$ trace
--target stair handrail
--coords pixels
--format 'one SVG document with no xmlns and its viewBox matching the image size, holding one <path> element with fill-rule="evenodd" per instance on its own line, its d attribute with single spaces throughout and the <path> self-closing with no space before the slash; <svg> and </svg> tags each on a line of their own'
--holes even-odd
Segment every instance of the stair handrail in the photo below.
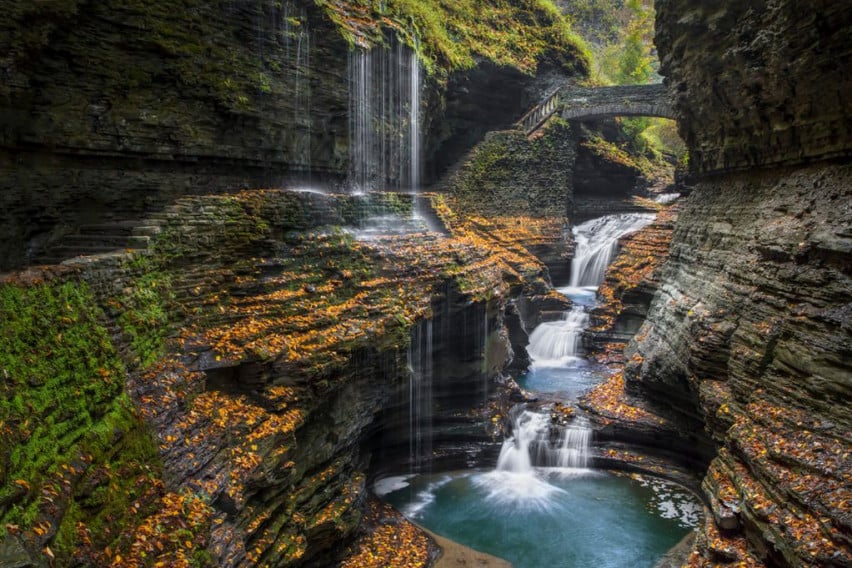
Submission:
<svg viewBox="0 0 852 568">
<path fill-rule="evenodd" d="M 539 103 L 531 109 L 517 121 L 516 126 L 524 131 L 528 135 L 532 133 L 536 130 L 559 109 L 559 93 L 563 87 L 558 87 L 549 94 Z"/>
</svg>

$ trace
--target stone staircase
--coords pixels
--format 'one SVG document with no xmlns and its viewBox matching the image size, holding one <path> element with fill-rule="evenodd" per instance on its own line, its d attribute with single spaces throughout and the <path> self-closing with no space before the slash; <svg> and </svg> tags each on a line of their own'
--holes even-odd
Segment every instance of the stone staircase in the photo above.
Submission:
<svg viewBox="0 0 852 568">
<path fill-rule="evenodd" d="M 122 251 L 147 249 L 153 236 L 159 233 L 161 227 L 136 220 L 125 220 L 80 226 L 76 234 L 65 236 L 53 246 L 48 248 L 35 258 L 35 264 L 57 264 L 65 260 L 81 256 L 89 256 Z"/>
</svg>

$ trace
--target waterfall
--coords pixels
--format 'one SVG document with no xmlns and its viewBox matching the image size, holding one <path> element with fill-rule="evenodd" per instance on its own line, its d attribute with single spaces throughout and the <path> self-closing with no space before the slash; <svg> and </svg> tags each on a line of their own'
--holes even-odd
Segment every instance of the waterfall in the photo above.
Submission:
<svg viewBox="0 0 852 568">
<path fill-rule="evenodd" d="M 409 66 L 410 73 L 409 112 L 409 141 L 410 145 L 409 158 L 409 187 L 415 193 L 420 188 L 421 158 L 420 106 L 421 74 L 420 66 L 416 52 L 411 51 Z"/>
<path fill-rule="evenodd" d="M 523 409 L 513 418 L 513 435 L 504 441 L 497 464 L 496 470 L 521 474 L 529 474 L 534 472 L 534 467 L 545 467 L 575 469 L 583 469 L 587 468 L 591 430 L 585 421 L 558 429 L 552 428 L 549 414 Z"/>
<path fill-rule="evenodd" d="M 432 448 L 432 437 L 433 367 L 432 363 L 433 343 L 433 320 L 426 320 L 414 328 L 408 352 L 408 362 L 410 375 L 409 384 L 409 458 L 412 469 L 419 469 L 431 458 Z"/>
<path fill-rule="evenodd" d="M 528 353 L 536 366 L 561 366 L 578 357 L 580 353 L 582 335 L 588 323 L 589 317 L 583 306 L 575 306 L 569 311 L 564 313 L 561 320 L 552 322 L 544 322 L 536 327 L 529 337 Z"/>
<path fill-rule="evenodd" d="M 576 226 L 573 230 L 575 242 L 575 252 L 571 267 L 571 276 L 570 287 L 576 288 L 583 287 L 597 287 L 603 281 L 606 269 L 617 250 L 618 240 L 623 236 L 649 225 L 655 218 L 655 214 L 645 213 L 630 213 L 624 214 L 609 215 L 591 220 Z"/>
<path fill-rule="evenodd" d="M 349 184 L 352 191 L 360 193 L 377 189 L 416 190 L 420 183 L 421 167 L 421 68 L 415 53 L 398 41 L 392 47 L 367 49 L 359 47 L 349 53 L 349 123 L 350 159 Z"/>
</svg>

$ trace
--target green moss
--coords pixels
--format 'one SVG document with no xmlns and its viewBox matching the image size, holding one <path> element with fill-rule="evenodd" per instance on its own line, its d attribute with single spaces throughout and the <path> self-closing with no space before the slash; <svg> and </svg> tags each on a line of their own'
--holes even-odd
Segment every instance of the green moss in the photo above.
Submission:
<svg viewBox="0 0 852 568">
<path fill-rule="evenodd" d="M 148 433 L 123 390 L 125 369 L 103 324 L 103 315 L 86 284 L 72 279 L 64 282 L 22 286 L 11 284 L 0 285 L 0 409 L 0 432 L 3 441 L 0 461 L 0 535 L 8 524 L 31 527 L 63 501 L 69 506 L 56 542 L 58 552 L 68 552 L 76 546 L 76 523 L 97 527 L 120 521 L 135 513 L 126 500 L 133 499 L 134 489 L 127 485 L 133 479 L 156 468 L 158 454 Z M 92 479 L 93 471 L 121 471 L 120 475 Z M 107 543 L 117 535 L 106 532 L 98 536 Z"/>
<path fill-rule="evenodd" d="M 549 55 L 574 71 L 587 72 L 590 55 L 584 41 L 572 31 L 570 23 L 550 0 L 488 0 L 457 0 L 450 2 L 439 0 L 391 0 L 381 3 L 358 0 L 314 0 L 338 26 L 345 38 L 352 42 L 361 41 L 375 43 L 381 42 L 383 35 L 378 23 L 394 29 L 402 40 L 415 49 L 430 72 L 441 68 L 448 70 L 473 67 L 477 56 L 485 57 L 498 64 L 515 67 L 526 73 L 533 74 L 542 58 Z"/>
<path fill-rule="evenodd" d="M 174 299 L 172 291 L 172 278 L 168 273 L 158 270 L 149 257 L 142 257 L 132 262 L 139 275 L 125 291 L 123 296 L 109 301 L 110 306 L 117 310 L 119 314 L 117 321 L 129 340 L 129 346 L 139 367 L 144 368 L 155 362 L 165 352 L 166 340 L 170 332 L 168 306 Z"/>
<path fill-rule="evenodd" d="M 517 130 L 491 133 L 473 151 L 469 160 L 451 181 L 451 192 L 457 203 L 465 212 L 481 215 L 528 215 L 536 217 L 565 215 L 570 197 L 569 189 L 573 175 L 572 159 L 576 138 L 569 124 L 558 118 L 552 118 L 538 136 L 531 140 L 522 132 Z"/>
</svg>

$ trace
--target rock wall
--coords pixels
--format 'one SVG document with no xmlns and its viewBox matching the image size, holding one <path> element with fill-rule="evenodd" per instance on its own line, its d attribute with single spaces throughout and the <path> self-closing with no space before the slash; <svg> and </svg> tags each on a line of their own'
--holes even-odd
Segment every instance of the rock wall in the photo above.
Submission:
<svg viewBox="0 0 852 568">
<path fill-rule="evenodd" d="M 289 0 L 150 2 L 115 0 L 98 3 L 70 0 L 49 4 L 2 0 L 0 10 L 7 15 L 0 24 L 0 243 L 0 271 L 47 260 L 41 253 L 83 225 L 136 219 L 164 207 L 181 195 L 231 192 L 250 187 L 280 187 L 285 184 L 340 185 L 350 172 L 350 82 L 350 46 L 338 22 L 328 18 L 327 4 Z M 539 79 L 506 63 L 497 65 L 482 57 L 473 69 L 437 68 L 424 81 L 422 97 L 423 171 L 428 182 L 495 124 L 509 124 L 535 101 L 543 83 L 585 69 L 582 60 L 574 70 L 553 65 L 541 69 Z M 397 22 L 387 28 L 363 14 L 345 19 L 374 27 L 371 37 L 382 50 L 396 50 L 396 34 L 408 34 Z M 562 58 L 581 60 L 576 48 L 566 42 Z M 360 7 L 337 1 L 334 8 L 357 14 Z M 363 121 L 372 128 L 386 117 L 371 116 Z M 373 70 L 379 78 L 381 64 L 378 60 Z"/>
<path fill-rule="evenodd" d="M 801 163 L 828 157 L 849 156 L 852 152 L 852 98 L 852 78 L 847 71 L 852 65 L 852 5 L 826 0 L 803 3 L 780 0 L 760 0 L 737 3 L 725 1 L 662 0 L 655 3 L 657 19 L 655 40 L 669 91 L 674 94 L 681 135 L 689 147 L 691 170 L 701 173 L 751 168 L 759 165 Z"/>
<path fill-rule="evenodd" d="M 846 3 L 801 3 L 782 1 L 739 3 L 668 0 L 658 2 L 657 36 L 665 75 L 677 94 L 681 130 L 689 146 L 695 186 L 680 213 L 672 240 L 670 259 L 659 272 L 660 287 L 643 327 L 628 347 L 625 374 L 628 392 L 648 399 L 660 414 L 684 424 L 702 425 L 719 447 L 703 483 L 714 517 L 697 540 L 690 567 L 741 562 L 753 566 L 844 566 L 852 563 L 848 514 L 851 416 L 846 401 L 849 397 L 852 291 L 850 227 L 852 168 L 831 159 L 850 150 L 848 76 L 842 71 L 852 50 L 849 21 L 852 10 Z"/>
<path fill-rule="evenodd" d="M 374 215 L 412 215 L 413 197 L 394 194 L 352 196 L 269 190 L 184 198 L 143 222 L 152 236 L 148 250 L 79 258 L 63 265 L 15 273 L 0 280 L 3 333 L 0 337 L 0 418 L 4 452 L 0 453 L 0 562 L 20 561 L 20 566 L 66 565 L 243 565 L 318 566 L 335 565 L 360 527 L 366 499 L 366 476 L 380 431 L 405 423 L 391 432 L 405 459 L 394 456 L 396 467 L 407 467 L 409 441 L 408 416 L 418 416 L 418 463 L 431 464 L 433 441 L 439 459 L 444 428 L 461 426 L 477 442 L 486 438 L 486 420 L 457 413 L 482 403 L 511 354 L 501 316 L 505 302 L 521 292 L 544 293 L 546 269 L 535 259 L 485 243 L 455 226 L 455 236 L 423 233 L 364 243 L 329 225 L 357 227 Z M 412 406 L 411 393 L 430 410 Z M 435 378 L 426 389 L 427 366 Z"/>
<path fill-rule="evenodd" d="M 699 541 L 702 554 L 711 561 L 753 561 L 782 566 L 842 565 L 851 559 L 846 501 L 848 497 L 849 439 L 852 416 L 844 402 L 850 395 L 850 340 L 849 312 L 852 307 L 849 230 L 852 171 L 848 166 L 819 166 L 726 176 L 724 183 L 700 181 L 679 215 L 669 262 L 662 268 L 662 283 L 647 322 L 628 349 L 625 373 L 629 389 L 645 394 L 665 416 L 702 422 L 720 449 L 705 481 L 706 495 L 712 502 L 716 524 L 730 539 L 708 536 Z M 746 536 L 747 544 L 732 535 Z"/>
<path fill-rule="evenodd" d="M 284 180 L 306 179 L 310 171 L 318 179 L 338 179 L 347 169 L 347 54 L 349 47 L 332 24 L 308 3 L 254 1 L 241 3 L 221 2 L 150 3 L 129 0 L 95 3 L 68 0 L 60 12 L 9 0 L 0 7 L 8 16 L 0 28 L 3 86 L 0 95 L 0 165 L 2 172 L 0 208 L 3 212 L 1 269 L 32 261 L 42 245 L 83 224 L 136 216 L 168 204 L 178 195 L 281 185 Z"/>
</svg>

